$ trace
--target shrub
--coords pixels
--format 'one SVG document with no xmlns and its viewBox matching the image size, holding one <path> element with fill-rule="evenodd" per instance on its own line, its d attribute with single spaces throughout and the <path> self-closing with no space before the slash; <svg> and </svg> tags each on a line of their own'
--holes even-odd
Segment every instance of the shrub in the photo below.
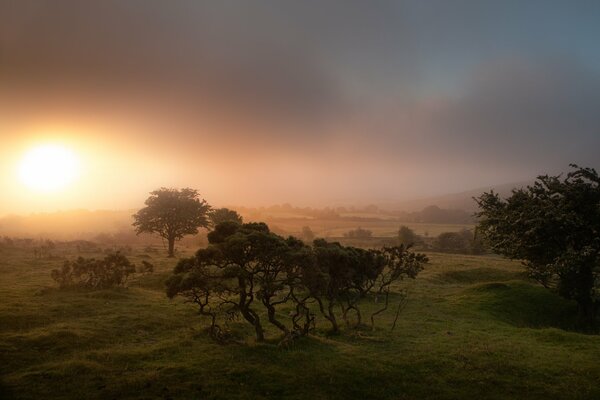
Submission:
<svg viewBox="0 0 600 400">
<path fill-rule="evenodd" d="M 53 269 L 50 276 L 58 283 L 60 288 L 79 287 L 89 289 L 104 289 L 124 285 L 129 275 L 135 272 L 135 266 L 123 255 L 117 252 L 106 256 L 101 260 L 91 259 L 80 257 L 74 261 L 65 261 L 61 269 Z"/>
<path fill-rule="evenodd" d="M 137 272 L 140 273 L 153 273 L 154 271 L 154 265 L 151 263 L 145 260 L 142 260 L 141 265 L 137 268 Z"/>
</svg>

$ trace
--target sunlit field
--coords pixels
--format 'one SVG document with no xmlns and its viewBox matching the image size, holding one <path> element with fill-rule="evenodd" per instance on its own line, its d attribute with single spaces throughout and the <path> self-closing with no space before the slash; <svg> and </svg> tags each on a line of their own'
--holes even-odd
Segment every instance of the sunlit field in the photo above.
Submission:
<svg viewBox="0 0 600 400">
<path fill-rule="evenodd" d="M 248 338 L 243 344 L 219 345 L 210 340 L 205 332 L 206 323 L 191 304 L 166 298 L 163 283 L 176 261 L 163 257 L 164 249 L 134 248 L 128 256 L 135 264 L 146 260 L 157 266 L 153 274 L 137 274 L 122 288 L 95 291 L 57 290 L 48 273 L 62 262 L 61 258 L 81 255 L 75 248 L 59 248 L 61 257 L 36 260 L 30 249 L 4 247 L 0 251 L 0 349 L 3 398 L 36 399 L 184 398 L 189 399 L 258 399 L 262 398 L 323 399 L 508 398 L 535 399 L 596 399 L 600 397 L 600 337 L 574 332 L 574 305 L 527 280 L 519 263 L 492 256 L 429 254 L 430 262 L 416 280 L 403 281 L 394 290 L 407 289 L 408 299 L 392 332 L 393 310 L 381 315 L 374 330 L 367 328 L 343 328 L 340 336 L 328 336 L 324 326 L 289 347 L 277 345 L 278 333 L 267 329 L 267 341 L 261 345 Z M 242 332 L 249 329 L 241 323 L 234 328 Z M 191 254 L 192 249 L 182 249 L 179 255 Z"/>
</svg>

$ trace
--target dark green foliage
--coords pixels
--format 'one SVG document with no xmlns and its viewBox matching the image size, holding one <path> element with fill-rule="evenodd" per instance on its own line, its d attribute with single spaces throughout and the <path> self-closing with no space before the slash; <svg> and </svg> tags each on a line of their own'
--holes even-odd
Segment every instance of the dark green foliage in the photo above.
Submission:
<svg viewBox="0 0 600 400">
<path fill-rule="evenodd" d="M 220 341 L 227 340 L 227 322 L 240 317 L 253 327 L 258 341 L 264 340 L 264 329 L 261 315 L 265 312 L 268 322 L 277 328 L 286 339 L 306 335 L 315 323 L 315 316 L 309 305 L 316 303 L 320 313 L 330 322 L 334 333 L 339 330 L 335 308 L 339 307 L 346 322 L 350 325 L 348 313 L 354 310 L 358 324 L 362 323 L 358 301 L 371 293 L 386 297 L 386 309 L 390 284 L 405 277 L 414 278 L 427 260 L 425 256 L 407 251 L 404 246 L 374 250 L 367 250 L 316 240 L 312 247 L 293 237 L 284 238 L 270 231 L 265 223 L 238 224 L 229 220 L 216 226 L 208 236 L 210 245 L 205 249 L 200 249 L 194 257 L 180 260 L 167 282 L 167 296 L 182 295 L 199 306 L 199 313 L 211 319 L 210 333 L 213 338 Z M 277 314 L 284 305 L 292 306 L 291 321 L 284 321 Z"/>
<path fill-rule="evenodd" d="M 134 219 L 133 225 L 137 234 L 144 233 L 155 233 L 167 240 L 169 248 L 168 253 L 170 257 L 174 257 L 174 242 L 188 235 L 199 233 L 197 228 L 209 226 L 208 214 L 211 208 L 206 201 L 200 198 L 199 194 L 196 190 L 185 188 L 180 190 L 165 188 L 152 191 L 150 196 L 145 202 L 146 206 L 133 215 Z"/>
<path fill-rule="evenodd" d="M 546 287 L 556 291 L 563 297 L 574 300 L 578 303 L 581 316 L 590 324 L 595 324 L 600 306 L 600 178 L 595 170 L 571 165 L 575 169 L 564 178 L 560 176 L 540 176 L 533 186 L 513 191 L 512 195 L 506 199 L 500 199 L 496 193 L 485 193 L 477 199 L 481 209 L 479 231 L 489 243 L 494 251 L 514 259 L 522 260 L 530 276 Z"/>
<path fill-rule="evenodd" d="M 89 259 L 81 257 L 74 261 L 65 261 L 61 269 L 55 269 L 51 271 L 51 278 L 58 283 L 60 288 L 79 287 L 89 289 L 105 289 L 123 285 L 129 275 L 135 272 L 135 266 L 123 255 L 117 252 L 106 256 L 103 260 Z"/>
<path fill-rule="evenodd" d="M 243 218 L 234 210 L 231 210 L 227 208 L 221 208 L 210 211 L 209 216 L 211 224 L 214 226 L 227 221 L 235 222 L 240 224 L 243 222 Z"/>
</svg>

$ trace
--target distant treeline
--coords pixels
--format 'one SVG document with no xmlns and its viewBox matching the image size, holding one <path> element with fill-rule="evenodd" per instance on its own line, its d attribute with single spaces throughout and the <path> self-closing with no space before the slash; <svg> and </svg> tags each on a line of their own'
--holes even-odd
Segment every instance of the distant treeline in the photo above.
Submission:
<svg viewBox="0 0 600 400">
<path fill-rule="evenodd" d="M 235 207 L 236 210 L 248 220 L 275 219 L 288 217 L 299 218 L 358 221 L 373 221 L 394 219 L 403 222 L 413 222 L 447 224 L 468 224 L 476 222 L 473 214 L 464 210 L 454 209 L 444 209 L 434 205 L 428 206 L 419 211 L 413 212 L 386 210 L 374 205 L 370 205 L 363 207 L 327 207 L 323 208 L 295 207 L 287 203 L 268 207 L 251 208 L 245 207 Z"/>
</svg>

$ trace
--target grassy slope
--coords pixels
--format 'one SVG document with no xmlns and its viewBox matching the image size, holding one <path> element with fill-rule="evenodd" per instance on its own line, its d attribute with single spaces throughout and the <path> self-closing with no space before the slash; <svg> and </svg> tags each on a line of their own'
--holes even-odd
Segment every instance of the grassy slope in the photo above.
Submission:
<svg viewBox="0 0 600 400">
<path fill-rule="evenodd" d="M 153 260 L 158 266 L 156 274 L 132 280 L 129 288 L 94 292 L 62 291 L 43 289 L 51 285 L 48 272 L 61 261 L 39 261 L 20 251 L 4 249 L 0 255 L 0 370 L 1 379 L 0 398 L 43 399 L 120 399 L 135 398 L 154 399 L 185 398 L 252 399 L 269 398 L 318 399 L 523 398 L 569 398 L 600 399 L 600 337 L 571 332 L 572 320 L 568 317 L 573 305 L 523 280 L 518 264 L 491 257 L 431 255 L 432 262 L 417 280 L 403 283 L 410 291 L 408 303 L 394 332 L 390 332 L 393 311 L 381 318 L 377 330 L 345 331 L 342 336 L 328 337 L 321 331 L 290 349 L 282 349 L 270 343 L 222 346 L 211 343 L 202 330 L 202 322 L 191 305 L 165 299 L 161 282 L 172 266 L 172 262 L 155 256 Z"/>
</svg>

